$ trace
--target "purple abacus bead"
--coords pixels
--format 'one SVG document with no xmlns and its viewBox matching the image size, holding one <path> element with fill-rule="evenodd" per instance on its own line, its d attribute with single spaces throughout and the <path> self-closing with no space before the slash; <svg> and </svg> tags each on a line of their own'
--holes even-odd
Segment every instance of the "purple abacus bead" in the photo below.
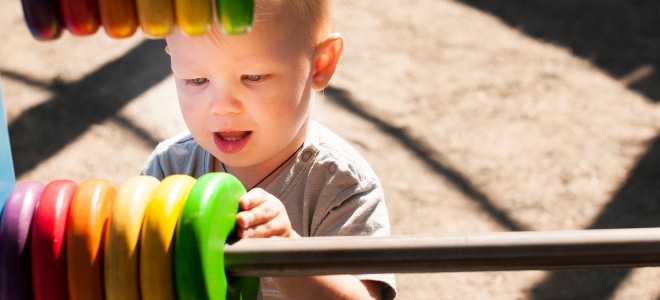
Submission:
<svg viewBox="0 0 660 300">
<path fill-rule="evenodd" d="M 42 183 L 35 181 L 25 181 L 17 184 L 12 190 L 5 205 L 0 223 L 0 299 L 32 299 L 32 292 L 30 265 L 29 236 L 32 217 L 36 206 L 44 186 Z"/>
<path fill-rule="evenodd" d="M 25 21 L 33 37 L 40 40 L 51 40 L 60 37 L 63 29 L 63 25 L 58 0 L 21 0 Z"/>
</svg>

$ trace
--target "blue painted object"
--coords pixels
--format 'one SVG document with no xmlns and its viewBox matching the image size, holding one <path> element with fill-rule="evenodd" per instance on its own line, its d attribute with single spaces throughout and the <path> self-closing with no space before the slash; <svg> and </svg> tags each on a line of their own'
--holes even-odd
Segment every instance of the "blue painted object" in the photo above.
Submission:
<svg viewBox="0 0 660 300">
<path fill-rule="evenodd" d="M 0 215 L 1 215 L 8 197 L 16 182 L 13 163 L 7 123 L 4 109 L 1 86 L 0 89 Z"/>
</svg>

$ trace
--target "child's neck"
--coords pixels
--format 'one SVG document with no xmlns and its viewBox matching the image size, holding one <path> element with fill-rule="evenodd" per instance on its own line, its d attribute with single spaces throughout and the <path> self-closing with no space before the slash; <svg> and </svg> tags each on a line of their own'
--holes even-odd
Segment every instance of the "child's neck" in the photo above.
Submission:
<svg viewBox="0 0 660 300">
<path fill-rule="evenodd" d="M 301 150 L 304 144 L 301 144 L 295 151 L 277 165 L 269 168 L 264 171 L 264 168 L 259 168 L 255 166 L 245 167 L 232 167 L 214 158 L 214 171 L 220 171 L 229 173 L 237 177 L 244 185 L 248 191 L 256 187 L 265 188 L 271 182 L 290 164 L 295 161 L 295 157 Z"/>
</svg>

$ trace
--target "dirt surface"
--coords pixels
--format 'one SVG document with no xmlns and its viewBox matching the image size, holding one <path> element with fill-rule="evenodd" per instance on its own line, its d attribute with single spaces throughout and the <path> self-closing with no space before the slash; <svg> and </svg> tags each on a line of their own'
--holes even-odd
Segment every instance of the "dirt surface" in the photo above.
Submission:
<svg viewBox="0 0 660 300">
<path fill-rule="evenodd" d="M 339 70 L 328 89 L 318 97 L 314 117 L 350 141 L 370 160 L 385 186 L 393 229 L 395 235 L 432 234 L 460 234 L 523 230 L 561 230 L 660 226 L 660 54 L 660 6 L 654 1 L 592 1 L 414 0 L 342 1 L 337 4 L 337 28 L 346 38 L 346 47 Z M 172 80 L 162 40 L 146 40 L 140 34 L 125 40 L 111 40 L 103 32 L 91 37 L 73 37 L 68 34 L 56 41 L 44 43 L 32 40 L 23 22 L 19 0 L 0 3 L 0 71 L 18 180 L 37 180 L 106 178 L 118 185 L 137 172 L 156 143 L 185 127 L 178 112 Z M 659 299 L 660 268 L 639 269 L 411 274 L 397 275 L 400 299 Z"/>
</svg>

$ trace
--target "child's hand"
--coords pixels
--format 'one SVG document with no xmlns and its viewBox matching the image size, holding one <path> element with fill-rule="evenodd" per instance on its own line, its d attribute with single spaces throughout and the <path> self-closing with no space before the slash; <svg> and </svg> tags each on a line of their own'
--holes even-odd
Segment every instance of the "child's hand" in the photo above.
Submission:
<svg viewBox="0 0 660 300">
<path fill-rule="evenodd" d="M 241 197 L 239 202 L 241 211 L 237 215 L 236 222 L 237 226 L 236 233 L 238 238 L 258 238 L 299 236 L 292 230 L 289 218 L 284 206 L 280 200 L 271 194 L 260 188 L 256 188 L 251 190 L 246 194 Z"/>
</svg>

